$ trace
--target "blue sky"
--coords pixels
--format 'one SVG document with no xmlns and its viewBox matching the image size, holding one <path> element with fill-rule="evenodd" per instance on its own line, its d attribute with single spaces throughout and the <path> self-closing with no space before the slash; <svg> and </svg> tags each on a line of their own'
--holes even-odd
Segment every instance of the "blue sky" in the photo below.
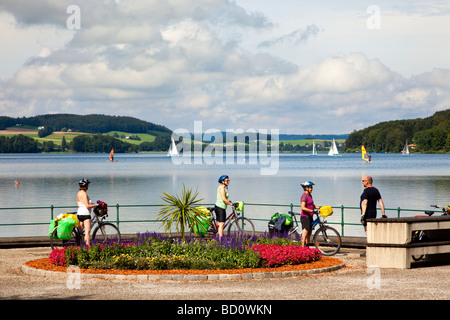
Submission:
<svg viewBox="0 0 450 320">
<path fill-rule="evenodd" d="M 109 1 L 36 0 L 32 1 L 0 0 L 0 59 L 0 115 L 18 117 L 49 113 L 59 113 L 127 115 L 164 125 L 174 130 L 181 128 L 192 130 L 195 121 L 203 121 L 203 129 L 279 129 L 281 133 L 348 133 L 382 121 L 425 117 L 450 107 L 450 3 L 446 1 L 331 1 L 205 0 L 151 1 L 147 0 Z M 67 10 L 74 3 L 80 12 Z"/>
</svg>

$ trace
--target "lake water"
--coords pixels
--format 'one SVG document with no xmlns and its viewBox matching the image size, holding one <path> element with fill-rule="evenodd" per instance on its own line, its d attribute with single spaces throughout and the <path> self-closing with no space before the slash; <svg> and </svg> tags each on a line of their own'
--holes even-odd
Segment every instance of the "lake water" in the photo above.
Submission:
<svg viewBox="0 0 450 320">
<path fill-rule="evenodd" d="M 223 164 L 205 164 L 201 155 L 195 155 L 191 163 L 176 164 L 164 154 L 116 154 L 116 162 L 109 162 L 107 154 L 0 154 L 0 208 L 66 206 L 75 206 L 79 180 L 85 178 L 92 181 L 88 192 L 91 199 L 104 201 L 111 205 L 145 205 L 162 203 L 161 198 L 162 192 L 180 195 L 183 186 L 198 190 L 202 203 L 215 203 L 218 176 L 228 173 L 231 181 L 229 189 L 230 200 L 250 203 L 298 205 L 302 190 L 299 183 L 311 179 L 316 185 L 312 195 L 317 205 L 359 207 L 359 198 L 362 191 L 361 176 L 373 175 L 375 185 L 380 191 L 387 208 L 395 208 L 428 210 L 431 204 L 445 205 L 450 204 L 450 155 L 429 155 L 415 154 L 409 157 L 403 157 L 398 154 L 373 154 L 371 163 L 362 163 L 360 154 L 344 154 L 338 158 L 329 157 L 325 154 L 312 157 L 307 154 L 281 154 L 277 157 L 276 174 L 262 175 L 262 169 L 269 166 L 261 160 L 250 162 L 248 156 L 241 154 Z M 23 210 L 3 209 L 0 213 L 2 223 L 50 222 L 50 209 Z M 47 235 L 47 225 L 34 226 L 0 226 L 0 237 Z M 155 219 L 158 208 L 120 208 L 120 220 Z M 245 215 L 250 218 L 268 219 L 273 213 L 287 211 L 287 208 L 246 205 Z M 119 226 L 122 232 L 140 232 L 160 230 L 155 223 L 123 223 Z M 359 210 L 346 210 L 345 221 L 357 223 L 359 219 Z M 345 228 L 345 235 L 364 235 L 361 226 Z M 259 231 L 267 230 L 267 222 L 255 222 Z M 339 221 L 341 212 L 336 212 L 328 221 Z M 55 215 L 76 208 L 55 210 Z M 111 219 L 115 219 L 115 208 L 110 208 Z M 396 216 L 396 212 L 388 210 L 388 216 Z M 15 188 L 14 179 L 20 180 L 20 185 Z M 404 217 L 418 213 L 403 213 Z"/>
</svg>

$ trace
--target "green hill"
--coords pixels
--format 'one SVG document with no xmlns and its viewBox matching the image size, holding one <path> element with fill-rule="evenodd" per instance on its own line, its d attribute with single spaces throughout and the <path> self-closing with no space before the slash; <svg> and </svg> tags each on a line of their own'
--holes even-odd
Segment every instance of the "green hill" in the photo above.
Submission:
<svg viewBox="0 0 450 320">
<path fill-rule="evenodd" d="M 384 122 L 380 123 L 358 131 L 353 131 L 346 140 L 345 152 L 360 152 L 361 145 L 365 145 L 368 152 L 372 151 L 377 152 L 389 152 L 398 153 L 403 149 L 406 140 L 409 144 L 413 144 L 413 151 L 426 153 L 439 152 L 450 152 L 450 109 L 446 110 L 437 112 L 433 115 L 423 119 L 421 118 L 409 120 L 400 120 Z"/>
<path fill-rule="evenodd" d="M 30 117 L 16 118 L 0 116 L 0 130 L 5 130 L 0 137 L 0 153 L 45 152 L 62 151 L 85 152 L 108 152 L 113 148 L 118 152 L 161 151 L 166 151 L 170 143 L 171 130 L 163 126 L 140 120 L 133 117 L 97 115 L 52 114 Z"/>
<path fill-rule="evenodd" d="M 131 133 L 148 133 L 156 136 L 162 134 L 171 134 L 171 130 L 163 126 L 131 117 L 123 116 L 112 116 L 96 114 L 86 115 L 64 114 L 49 114 L 30 117 L 15 118 L 9 117 L 0 117 L 0 130 L 17 125 L 36 127 L 46 127 L 50 128 L 54 131 L 69 131 L 91 133 L 106 133 L 112 131 L 119 131 Z"/>
</svg>

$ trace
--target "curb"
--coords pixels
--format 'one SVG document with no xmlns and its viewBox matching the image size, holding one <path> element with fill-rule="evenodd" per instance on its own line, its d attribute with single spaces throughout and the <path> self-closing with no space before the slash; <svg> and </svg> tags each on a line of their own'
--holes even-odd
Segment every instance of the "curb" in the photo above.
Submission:
<svg viewBox="0 0 450 320">
<path fill-rule="evenodd" d="M 335 266 L 324 268 L 305 270 L 282 271 L 270 272 L 258 272 L 234 274 L 168 274 L 128 275 L 106 274 L 101 274 L 79 273 L 81 279 L 89 279 L 94 278 L 112 280 L 137 280 L 135 281 L 146 280 L 156 281 L 158 280 L 181 281 L 198 281 L 243 280 L 256 280 L 276 278 L 285 278 L 306 275 L 317 274 L 335 271 L 345 267 L 345 264 L 341 264 Z M 21 267 L 22 272 L 29 275 L 51 277 L 66 277 L 75 273 L 73 272 L 66 272 L 54 271 L 32 268 L 23 264 Z"/>
</svg>

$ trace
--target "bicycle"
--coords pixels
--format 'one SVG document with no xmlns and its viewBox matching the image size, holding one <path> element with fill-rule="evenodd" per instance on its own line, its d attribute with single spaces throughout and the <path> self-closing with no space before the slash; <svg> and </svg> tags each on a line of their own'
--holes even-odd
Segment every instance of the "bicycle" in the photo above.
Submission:
<svg viewBox="0 0 450 320">
<path fill-rule="evenodd" d="M 103 202 L 99 201 L 100 205 L 94 208 L 94 217 L 91 223 L 92 237 L 91 239 L 92 243 L 100 243 L 104 244 L 112 242 L 121 243 L 121 235 L 117 226 L 112 223 L 103 221 L 107 218 L 108 214 L 107 204 Z M 80 231 L 77 227 L 73 228 L 70 239 L 59 239 L 57 233 L 57 227 L 55 227 L 50 235 L 50 243 L 52 250 L 56 248 L 61 248 L 69 246 L 79 246 L 82 244 L 85 234 L 84 230 Z M 69 214 L 76 214 L 76 211 Z"/>
<path fill-rule="evenodd" d="M 251 220 L 247 218 L 243 217 L 239 217 L 240 211 L 236 210 L 237 203 L 232 206 L 232 210 L 231 214 L 227 216 L 224 226 L 224 230 L 227 230 L 227 237 L 238 237 L 244 234 L 250 236 L 251 240 L 255 235 L 255 228 Z M 218 232 L 218 223 L 215 218 L 214 207 L 206 208 L 210 211 L 211 217 L 211 224 L 208 232 L 211 232 L 215 234 Z"/>
<path fill-rule="evenodd" d="M 414 243 L 430 241 L 429 240 L 427 236 L 426 231 L 422 230 L 413 230 L 412 233 L 411 242 Z M 450 215 L 450 206 L 444 207 L 443 207 L 436 205 L 431 205 L 431 207 L 433 207 L 437 209 L 442 209 L 442 216 Z M 424 211 L 425 215 L 417 215 L 414 217 L 430 217 L 436 212 L 434 211 Z M 417 261 L 424 260 L 425 256 L 426 255 L 415 256 L 413 255 L 412 257 L 414 261 Z"/>
<path fill-rule="evenodd" d="M 330 256 L 334 255 L 339 252 L 341 247 L 342 243 L 341 237 L 338 231 L 330 226 L 326 225 L 326 220 L 322 221 L 320 215 L 318 211 L 314 211 L 314 213 L 317 217 L 312 223 L 311 233 L 318 224 L 319 226 L 313 237 L 313 242 L 316 248 L 321 251 L 324 256 Z M 302 214 L 290 211 L 288 212 L 293 219 L 293 225 L 291 229 L 287 232 L 288 237 L 295 241 L 301 241 L 301 226 L 298 222 L 296 216 L 300 216 Z"/>
</svg>

